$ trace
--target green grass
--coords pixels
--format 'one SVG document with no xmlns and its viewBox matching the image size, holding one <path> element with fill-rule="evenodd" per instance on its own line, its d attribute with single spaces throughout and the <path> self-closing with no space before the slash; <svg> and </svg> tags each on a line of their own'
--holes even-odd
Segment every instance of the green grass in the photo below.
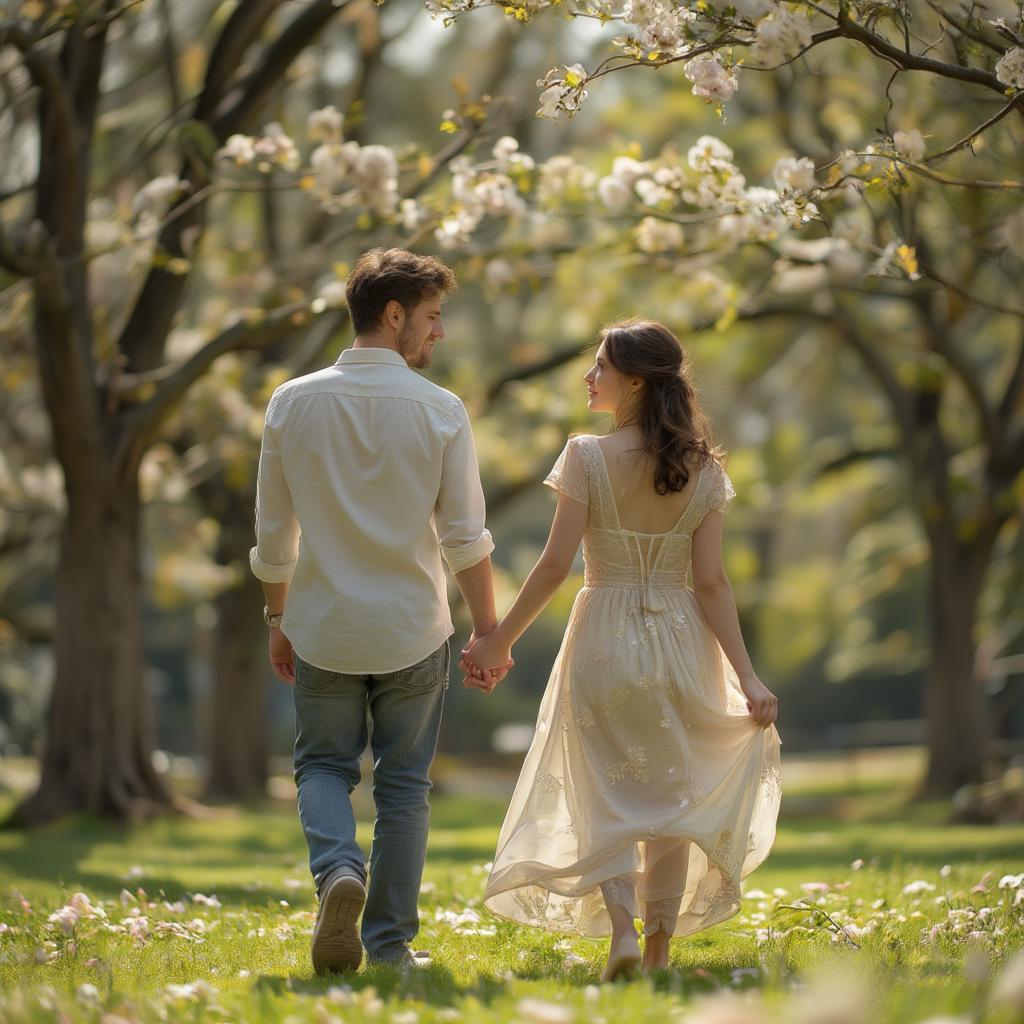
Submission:
<svg viewBox="0 0 1024 1024">
<path fill-rule="evenodd" d="M 605 943 L 520 929 L 480 911 L 481 894 L 505 803 L 470 770 L 435 800 L 417 947 L 431 950 L 433 966 L 404 977 L 389 968 L 364 969 L 355 975 L 318 979 L 309 965 L 308 946 L 315 910 L 301 833 L 291 803 L 222 811 L 206 819 L 164 819 L 130 831 L 92 820 L 68 821 L 38 832 L 0 834 L 0 1021 L 231 1021 L 335 1024 L 390 1020 L 402 1024 L 438 1021 L 684 1021 L 746 1024 L 761 1021 L 911 1024 L 947 1013 L 996 1023 L 1024 1018 L 990 1003 L 1000 965 L 1024 943 L 1024 888 L 998 887 L 1002 877 L 1024 871 L 1024 826 L 949 826 L 942 803 L 908 801 L 909 781 L 919 762 L 911 755 L 865 755 L 854 764 L 789 758 L 778 842 L 770 859 L 744 885 L 769 895 L 745 900 L 740 917 L 674 944 L 672 969 L 651 978 L 599 988 Z M 81 890 L 106 916 L 81 918 L 70 933 L 47 919 Z M 850 942 L 836 936 L 838 925 L 870 928 Z M 363 842 L 368 845 L 370 809 L 362 797 Z M 147 919 L 138 939 L 127 931 L 133 916 Z M 915 880 L 936 888 L 904 893 Z M 197 981 L 211 987 L 175 991 Z M 193 897 L 215 896 L 219 906 Z"/>
</svg>

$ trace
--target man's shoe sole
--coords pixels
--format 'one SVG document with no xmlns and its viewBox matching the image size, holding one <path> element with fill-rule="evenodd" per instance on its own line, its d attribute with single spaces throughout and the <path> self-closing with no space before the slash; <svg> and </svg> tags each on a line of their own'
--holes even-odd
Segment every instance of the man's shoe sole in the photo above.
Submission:
<svg viewBox="0 0 1024 1024">
<path fill-rule="evenodd" d="M 344 875 L 328 883 L 323 895 L 312 940 L 311 954 L 314 969 L 317 973 L 358 969 L 362 960 L 363 951 L 357 927 L 357 921 L 365 903 L 366 895 L 365 887 L 356 877 Z"/>
</svg>

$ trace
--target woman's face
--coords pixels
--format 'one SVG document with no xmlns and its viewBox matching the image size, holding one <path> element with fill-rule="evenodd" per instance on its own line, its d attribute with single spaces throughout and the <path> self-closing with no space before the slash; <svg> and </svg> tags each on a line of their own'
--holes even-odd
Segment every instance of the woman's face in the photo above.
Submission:
<svg viewBox="0 0 1024 1024">
<path fill-rule="evenodd" d="M 639 393 L 641 378 L 627 377 L 615 368 L 607 357 L 606 343 L 602 342 L 597 352 L 593 366 L 586 373 L 584 379 L 587 385 L 589 398 L 588 407 L 591 411 L 618 414 L 626 401 Z"/>
</svg>

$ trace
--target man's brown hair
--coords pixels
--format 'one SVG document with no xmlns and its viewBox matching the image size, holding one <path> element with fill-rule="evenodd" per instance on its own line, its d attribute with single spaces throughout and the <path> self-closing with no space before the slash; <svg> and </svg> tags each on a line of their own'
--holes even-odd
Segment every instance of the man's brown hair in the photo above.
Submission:
<svg viewBox="0 0 1024 1024">
<path fill-rule="evenodd" d="M 384 310 L 388 302 L 397 300 L 408 314 L 421 302 L 442 293 L 452 293 L 457 287 L 457 282 L 453 271 L 436 257 L 416 254 L 400 248 L 376 248 L 366 252 L 360 257 L 348 279 L 346 290 L 346 300 L 356 334 L 375 331 L 380 325 Z"/>
</svg>

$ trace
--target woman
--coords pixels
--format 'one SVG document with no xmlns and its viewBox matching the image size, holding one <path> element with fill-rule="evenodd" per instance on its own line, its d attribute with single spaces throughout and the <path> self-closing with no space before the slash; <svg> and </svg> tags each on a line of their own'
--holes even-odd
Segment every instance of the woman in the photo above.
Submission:
<svg viewBox="0 0 1024 1024">
<path fill-rule="evenodd" d="M 569 572 L 582 537 L 586 578 L 577 598 L 541 704 L 536 730 L 503 826 L 484 901 L 488 909 L 510 920 L 552 930 L 612 937 L 603 981 L 633 971 L 642 960 L 634 918 L 643 917 L 644 969 L 665 968 L 672 934 L 690 934 L 731 917 L 740 907 L 740 881 L 765 859 L 774 841 L 780 786 L 777 700 L 755 674 L 742 639 L 733 594 L 721 562 L 722 515 L 735 492 L 711 444 L 709 431 L 688 376 L 680 343 L 666 327 L 651 321 L 629 321 L 607 328 L 586 379 L 590 410 L 613 413 L 615 430 L 607 436 L 572 436 L 545 482 L 560 493 L 547 545 L 512 606 L 493 633 L 476 641 L 463 655 L 468 685 L 491 688 L 489 670 L 509 663 L 512 645 L 540 613 Z"/>
</svg>

